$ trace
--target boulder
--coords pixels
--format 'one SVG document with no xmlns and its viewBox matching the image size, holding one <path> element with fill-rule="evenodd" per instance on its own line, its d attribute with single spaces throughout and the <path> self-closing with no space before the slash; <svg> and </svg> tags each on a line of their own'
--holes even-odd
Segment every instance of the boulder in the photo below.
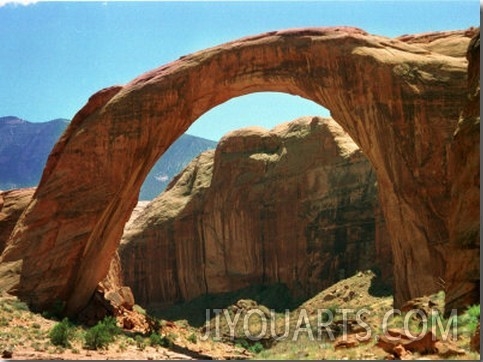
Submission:
<svg viewBox="0 0 483 362">
<path fill-rule="evenodd" d="M 417 353 L 421 355 L 436 354 L 440 357 L 445 358 L 458 355 L 464 355 L 465 351 L 457 346 L 452 340 L 448 339 L 441 340 L 438 338 L 430 331 L 423 334 L 413 335 L 402 329 L 395 328 L 386 330 L 386 333 L 377 337 L 376 346 L 381 348 L 386 352 L 398 359 L 412 359 L 412 354 Z"/>
</svg>

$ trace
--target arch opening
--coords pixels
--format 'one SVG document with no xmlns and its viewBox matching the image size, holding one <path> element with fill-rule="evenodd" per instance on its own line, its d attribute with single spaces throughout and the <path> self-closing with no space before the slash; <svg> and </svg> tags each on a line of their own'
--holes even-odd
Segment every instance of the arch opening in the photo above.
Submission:
<svg viewBox="0 0 483 362">
<path fill-rule="evenodd" d="M 201 116 L 188 128 L 186 132 L 171 145 L 163 155 L 161 162 L 157 161 L 156 165 L 151 169 L 141 188 L 139 200 L 148 202 L 153 199 L 167 187 L 172 178 L 186 166 L 191 159 L 195 157 L 203 150 L 216 147 L 215 143 L 231 131 L 245 127 L 252 126 L 263 127 L 268 130 L 283 122 L 309 115 L 328 117 L 330 111 L 313 102 L 296 96 L 283 93 L 271 92 L 259 92 L 231 99 L 209 110 Z M 164 161 L 164 156 L 174 160 L 175 166 Z"/>
<path fill-rule="evenodd" d="M 219 141 L 223 136 L 229 132 L 243 127 L 254 126 L 259 126 L 268 129 L 270 129 L 282 122 L 296 119 L 300 117 L 309 115 L 325 117 L 329 117 L 329 111 L 315 102 L 284 93 L 276 92 L 257 92 L 242 96 L 233 98 L 211 109 L 201 116 L 188 128 L 187 133 L 212 140 Z"/>
<path fill-rule="evenodd" d="M 265 129 L 249 121 L 239 122 L 238 129 L 225 135 L 215 151 L 198 156 L 171 184 L 169 190 L 155 199 L 148 208 L 124 234 L 120 249 L 121 265 L 130 266 L 123 270 L 124 282 L 131 287 L 138 302 L 150 306 L 188 301 L 201 295 L 233 291 L 252 285 L 285 283 L 296 300 L 313 296 L 342 278 L 353 274 L 358 270 L 374 269 L 383 270 L 387 285 L 391 285 L 391 258 L 387 235 L 378 200 L 375 174 L 369 162 L 352 140 L 335 121 L 311 116 L 288 120 L 279 109 L 276 116 L 287 122 Z M 297 99 L 297 114 L 309 113 L 303 107 L 311 102 Z M 244 120 L 245 107 L 235 113 L 231 107 L 228 113 Z M 251 103 L 254 95 L 244 95 L 242 105 Z M 261 112 L 259 106 L 251 111 L 257 120 Z M 293 97 L 276 95 L 282 101 Z M 311 110 L 326 111 L 323 107 L 317 106 Z M 213 120 L 205 119 L 204 128 Z M 229 101 L 216 108 L 225 108 Z M 218 119 L 226 121 L 226 114 Z"/>
</svg>

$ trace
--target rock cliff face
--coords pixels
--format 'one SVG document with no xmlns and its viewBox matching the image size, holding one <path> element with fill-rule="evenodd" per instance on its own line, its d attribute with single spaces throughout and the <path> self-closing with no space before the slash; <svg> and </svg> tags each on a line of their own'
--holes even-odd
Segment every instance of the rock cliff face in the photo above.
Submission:
<svg viewBox="0 0 483 362">
<path fill-rule="evenodd" d="M 329 109 L 332 116 L 361 148 L 375 169 L 383 213 L 390 236 L 395 268 L 395 307 L 401 306 L 404 301 L 439 290 L 441 277 L 457 278 L 446 270 L 460 268 L 463 280 L 469 279 L 468 263 L 448 266 L 450 249 L 464 250 L 464 246 L 450 240 L 449 223 L 452 205 L 451 192 L 454 175 L 449 173 L 448 163 L 454 131 L 467 98 L 467 60 L 455 46 L 454 37 L 467 44 L 477 30 L 454 32 L 446 45 L 430 49 L 426 40 L 409 41 L 371 35 L 357 28 L 335 27 L 276 31 L 235 41 L 190 55 L 142 75 L 124 86 L 115 86 L 96 93 L 76 115 L 50 155 L 36 194 L 17 224 L 0 262 L 23 260 L 21 282 L 14 290 L 35 309 L 46 308 L 57 300 L 65 301 L 67 314 L 75 314 L 84 307 L 107 272 L 122 235 L 123 227 L 136 203 L 142 182 L 159 157 L 200 115 L 231 98 L 259 91 L 279 91 L 307 98 Z M 444 282 L 453 289 L 462 279 L 458 278 Z"/>
<path fill-rule="evenodd" d="M 6 191 L 0 191 L 0 252 L 3 252 L 7 244 L 10 235 L 15 226 L 16 223 L 22 213 L 30 202 L 35 191 L 35 188 L 28 188 L 24 189 L 18 189 Z M 22 264 L 22 260 L 19 260 L 11 262 L 5 263 L 0 263 L 0 291 L 7 291 L 19 283 Z"/>
<path fill-rule="evenodd" d="M 35 188 L 28 188 L 24 189 L 18 189 L 6 191 L 0 191 L 0 252 L 3 252 L 4 248 L 6 247 L 7 241 L 15 225 L 21 214 L 30 202 L 35 191 Z"/>
<path fill-rule="evenodd" d="M 376 233 L 377 223 L 382 229 L 384 220 L 376 220 L 377 199 L 376 178 L 370 163 L 346 133 L 332 120 L 308 117 L 281 125 L 270 131 L 258 128 L 250 128 L 232 132 L 223 138 L 215 152 L 204 152 L 186 168 L 170 186 L 169 190 L 158 197 L 143 211 L 125 231 L 121 244 L 120 253 L 124 283 L 131 287 L 138 303 L 147 304 L 172 302 L 190 299 L 207 292 L 213 293 L 231 291 L 253 284 L 285 282 L 296 296 L 307 297 L 336 282 L 339 278 L 369 268 L 392 269 L 389 240 Z"/>
<path fill-rule="evenodd" d="M 130 288 L 122 285 L 120 260 L 117 252 L 111 262 L 108 275 L 99 283 L 96 293 L 87 306 L 79 316 L 79 320 L 88 323 L 94 323 L 100 320 L 108 313 L 116 315 L 121 322 L 125 320 L 125 314 L 132 314 L 132 307 L 134 304 L 134 299 Z M 0 250 L 3 251 L 10 234 L 19 218 L 30 202 L 35 192 L 35 188 L 26 188 L 0 192 Z M 8 291 L 19 284 L 22 266 L 22 260 L 0 264 L 0 292 Z M 133 211 L 131 218 L 135 218 L 147 205 L 147 201 L 140 201 Z M 128 221 L 126 227 L 130 226 Z"/>
<path fill-rule="evenodd" d="M 470 305 L 479 300 L 480 284 L 480 264 L 479 260 L 480 248 L 480 111 L 480 38 L 479 33 L 472 40 L 467 53 L 467 58 L 469 62 L 468 83 L 468 101 L 461 114 L 451 147 L 451 154 L 448 173 L 452 175 L 451 200 L 451 211 L 449 217 L 449 234 L 450 246 L 446 251 L 447 268 L 444 279 L 447 291 L 446 304 L 447 311 L 462 305 Z"/>
</svg>

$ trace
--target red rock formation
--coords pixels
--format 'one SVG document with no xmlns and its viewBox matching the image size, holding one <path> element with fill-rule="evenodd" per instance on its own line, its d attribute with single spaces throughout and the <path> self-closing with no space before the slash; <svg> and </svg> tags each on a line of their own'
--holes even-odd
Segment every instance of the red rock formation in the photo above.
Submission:
<svg viewBox="0 0 483 362">
<path fill-rule="evenodd" d="M 441 340 L 430 331 L 415 336 L 411 335 L 409 331 L 397 328 L 390 328 L 383 334 L 377 336 L 377 341 L 376 346 L 380 347 L 390 355 L 385 358 L 388 359 L 398 359 L 403 360 L 407 359 L 411 360 L 414 359 L 412 355 L 414 353 L 421 355 L 434 354 L 438 354 L 439 357 L 448 358 L 452 356 L 463 355 L 467 352 L 459 347 L 451 340 L 446 338 Z"/>
<path fill-rule="evenodd" d="M 479 32 L 472 40 L 468 49 L 467 58 L 469 62 L 468 83 L 468 101 L 465 108 L 461 114 L 451 147 L 449 167 L 448 172 L 451 176 L 451 203 L 448 228 L 450 244 L 444 249 L 447 267 L 443 281 L 447 292 L 446 299 L 446 312 L 450 312 L 454 308 L 474 304 L 479 301 L 480 285 L 480 262 L 479 258 L 480 250 L 480 67 L 480 37 Z"/>
<path fill-rule="evenodd" d="M 18 219 L 31 200 L 36 188 L 27 188 L 25 189 L 17 189 L 6 191 L 0 191 L 0 252 L 2 252 L 6 246 L 10 235 Z M 0 291 L 7 291 L 19 283 L 22 264 L 21 260 L 0 264 Z"/>
<path fill-rule="evenodd" d="M 130 315 L 134 304 L 134 298 L 129 287 L 123 285 L 120 278 L 121 274 L 119 255 L 115 254 L 110 266 L 108 275 L 100 282 L 96 291 L 96 295 L 92 298 L 87 307 L 82 313 L 82 319 L 87 323 L 95 324 L 99 320 L 100 320 L 107 314 L 111 314 L 115 315 L 122 321 L 126 315 Z M 36 188 L 26 188 L 0 192 L 0 244 L 2 252 L 9 236 L 20 216 L 32 199 Z M 19 283 L 22 266 L 22 260 L 0 264 L 0 291 L 5 291 L 10 289 Z M 148 202 L 139 202 L 133 212 L 132 217 L 137 216 L 143 209 Z M 130 226 L 128 222 L 125 226 Z"/>
<path fill-rule="evenodd" d="M 420 34 L 404 35 L 397 38 L 397 39 L 410 44 L 421 46 L 430 51 L 453 57 L 465 57 L 468 49 L 468 39 L 474 36 L 475 33 L 479 33 L 480 30 L 472 27 L 463 32 L 461 31 L 447 31 L 431 32 Z M 462 35 L 467 38 L 465 42 L 461 40 Z"/>
<path fill-rule="evenodd" d="M 242 39 L 187 56 L 145 74 L 122 87 L 115 87 L 94 95 L 76 116 L 51 154 L 34 199 L 15 227 L 8 246 L 1 258 L 2 262 L 23 259 L 22 278 L 16 290 L 18 295 L 36 308 L 45 308 L 57 300 L 64 300 L 69 314 L 76 313 L 86 304 L 101 279 L 105 276 L 122 234 L 123 227 L 136 203 L 139 190 L 145 177 L 160 155 L 201 115 L 210 109 L 234 97 L 259 91 L 279 91 L 307 98 L 328 108 L 334 118 L 351 136 L 364 152 L 376 170 L 381 203 L 391 240 L 395 269 L 395 304 L 439 289 L 438 280 L 445 275 L 445 248 L 449 241 L 448 218 L 450 211 L 451 178 L 447 168 L 448 148 L 457 120 L 466 98 L 467 62 L 465 58 L 432 52 L 417 44 L 368 34 L 360 29 L 337 27 L 277 31 Z M 461 31 L 460 42 L 469 42 L 468 36 Z"/>
<path fill-rule="evenodd" d="M 26 188 L 24 189 L 17 189 L 6 191 L 0 191 L 0 252 L 2 252 L 6 246 L 9 237 L 18 219 L 31 200 L 36 188 Z"/>
<path fill-rule="evenodd" d="M 376 220 L 375 210 L 378 206 L 375 174 L 367 159 L 346 133 L 332 120 L 306 117 L 277 127 L 270 131 L 259 128 L 249 128 L 231 132 L 221 140 L 216 151 L 203 153 L 186 168 L 170 186 L 169 190 L 159 196 L 126 229 L 121 242 L 120 252 L 124 283 L 132 288 L 138 304 L 166 303 L 191 299 L 201 294 L 231 291 L 255 284 L 284 282 L 296 297 L 308 297 L 331 285 L 341 278 L 371 268 L 387 270 L 392 264 L 388 237 L 376 240 L 376 222 L 384 224 L 383 220 Z"/>
</svg>

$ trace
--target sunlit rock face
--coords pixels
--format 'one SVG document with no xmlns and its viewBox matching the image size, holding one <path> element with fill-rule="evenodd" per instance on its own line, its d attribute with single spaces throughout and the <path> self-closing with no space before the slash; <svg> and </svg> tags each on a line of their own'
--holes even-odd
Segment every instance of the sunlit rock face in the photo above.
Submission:
<svg viewBox="0 0 483 362">
<path fill-rule="evenodd" d="M 7 244 L 7 241 L 18 219 L 31 200 L 36 188 L 25 188 L 23 189 L 16 189 L 5 191 L 0 191 L 0 252 L 4 250 Z"/>
<path fill-rule="evenodd" d="M 383 272 L 382 277 L 389 283 L 392 276 L 391 250 L 383 219 L 380 217 L 375 174 L 369 162 L 347 134 L 333 120 L 314 117 L 306 117 L 279 126 L 269 131 L 262 128 L 248 128 L 234 131 L 222 138 L 216 152 L 211 151 L 201 154 L 174 180 L 169 189 L 153 201 L 126 229 L 121 243 L 120 252 L 124 283 L 132 288 L 137 301 L 143 305 L 158 305 L 192 299 L 200 294 L 232 291 L 255 284 L 285 283 L 295 297 L 306 298 L 333 284 L 342 277 L 352 275 L 358 270 L 374 269 Z"/>
<path fill-rule="evenodd" d="M 455 288 L 450 268 L 461 268 L 458 280 L 470 278 L 466 270 L 472 262 L 449 266 L 448 250 L 465 248 L 450 238 L 449 219 L 452 212 L 451 190 L 454 177 L 448 167 L 453 136 L 461 112 L 467 99 L 467 60 L 455 44 L 454 36 L 467 44 L 476 31 L 447 32 L 448 42 L 443 48 L 444 35 L 438 37 L 440 45 L 430 48 L 426 37 L 404 40 L 372 35 L 356 28 L 332 27 L 276 31 L 245 38 L 187 56 L 142 75 L 124 86 L 115 86 L 96 93 L 76 115 L 50 155 L 36 194 L 17 224 L 1 258 L 3 262 L 23 260 L 20 283 L 13 290 L 35 309 L 47 308 L 56 301 L 64 301 L 67 314 L 74 314 L 83 308 L 91 297 L 99 281 L 105 277 L 122 235 L 123 227 L 136 203 L 142 182 L 160 155 L 203 113 L 231 98 L 259 91 L 279 91 L 304 97 L 329 109 L 332 116 L 360 147 L 375 169 L 382 208 L 394 257 L 395 305 L 399 307 L 404 300 L 440 290 L 442 275 L 448 288 Z"/>
<path fill-rule="evenodd" d="M 15 189 L 4 191 L 0 191 L 0 252 L 3 252 L 7 244 L 8 239 L 20 216 L 30 202 L 35 191 L 35 188 L 25 188 L 21 189 Z M 17 260 L 10 262 L 6 262 L 0 263 L 0 291 L 6 291 L 19 284 L 20 277 L 20 273 L 22 266 L 22 260 Z"/>
</svg>

